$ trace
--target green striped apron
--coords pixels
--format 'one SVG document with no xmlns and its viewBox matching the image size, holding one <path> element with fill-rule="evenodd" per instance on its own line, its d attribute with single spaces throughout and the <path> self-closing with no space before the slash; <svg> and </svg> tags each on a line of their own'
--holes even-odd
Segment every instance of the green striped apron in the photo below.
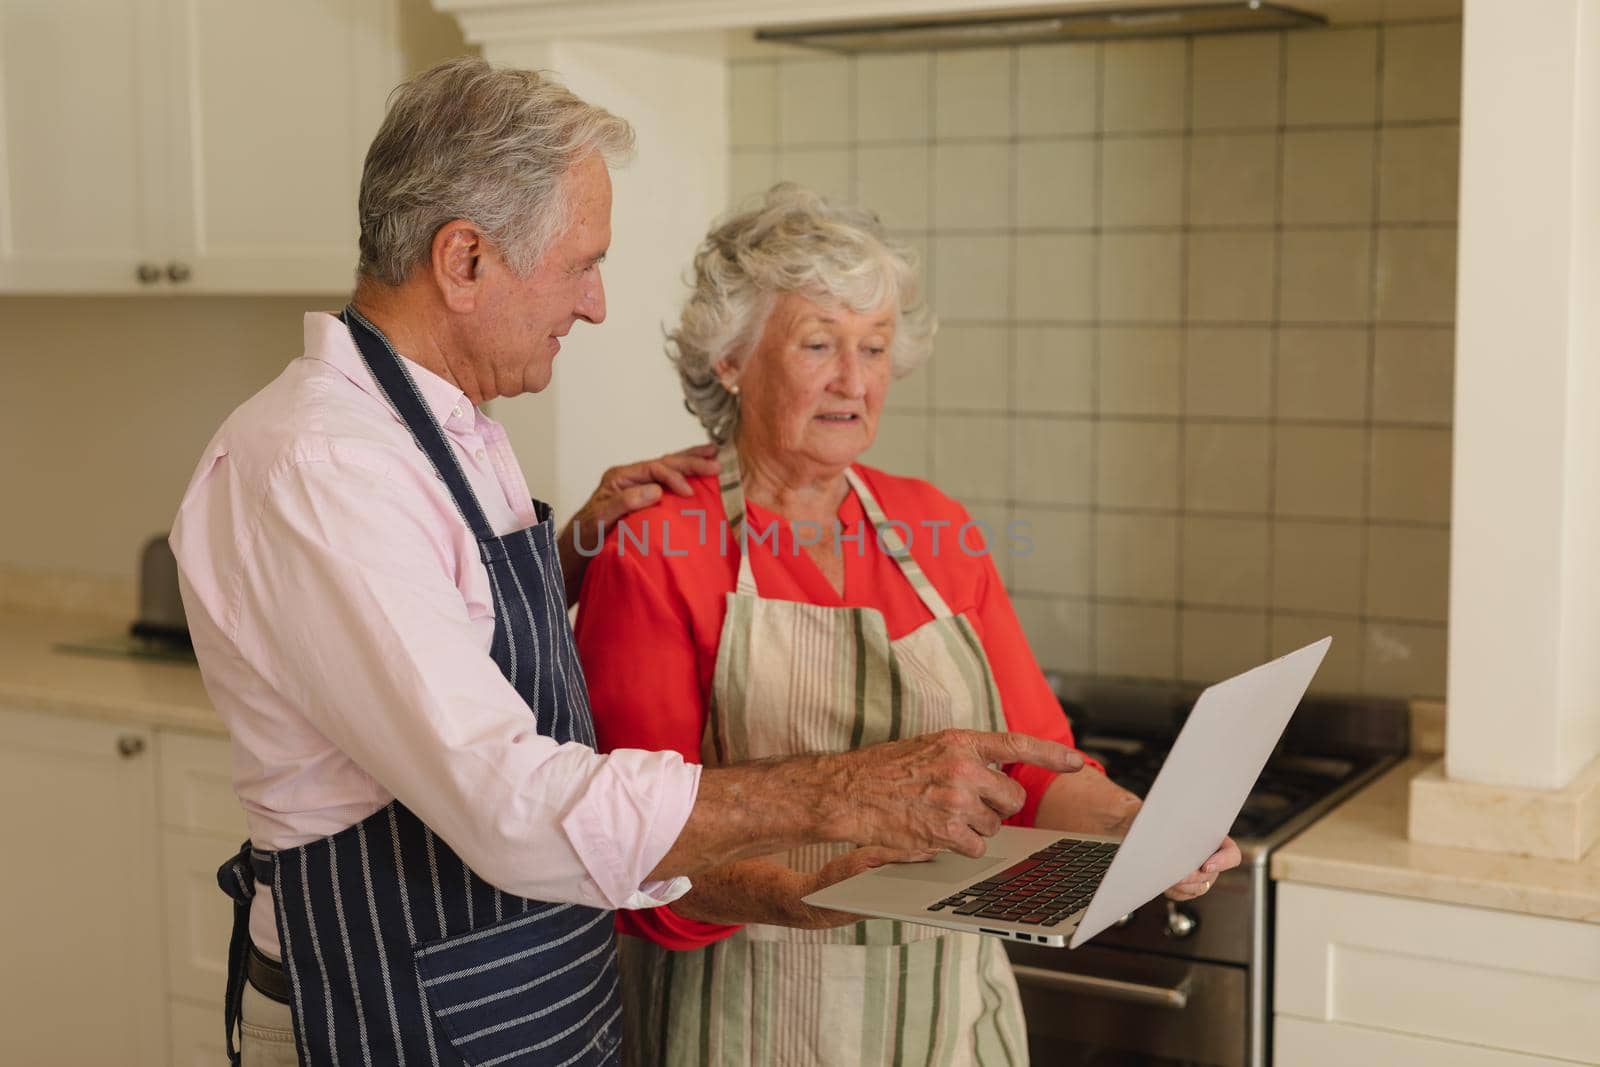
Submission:
<svg viewBox="0 0 1600 1067">
<path fill-rule="evenodd" d="M 629 1063 L 677 1067 L 767 1065 L 837 1067 L 898 1064 L 1026 1064 L 1027 1048 L 1017 987 L 998 940 L 875 918 L 832 930 L 799 930 L 754 924 L 703 950 L 675 952 L 626 936 L 621 951 Z M 967 619 L 953 613 L 910 554 L 861 478 L 851 469 L 846 476 L 883 545 L 934 617 L 931 622 L 892 642 L 881 612 L 866 608 L 837 608 L 761 598 L 747 552 L 742 552 L 737 587 L 728 595 L 702 754 L 707 765 L 809 752 L 841 751 L 952 727 L 1005 730 L 998 692 L 976 632 Z M 738 551 L 745 509 L 737 456 L 730 445 L 722 452 L 722 495 L 731 546 Z M 801 872 L 814 872 L 850 847 L 819 844 L 771 857 Z"/>
</svg>

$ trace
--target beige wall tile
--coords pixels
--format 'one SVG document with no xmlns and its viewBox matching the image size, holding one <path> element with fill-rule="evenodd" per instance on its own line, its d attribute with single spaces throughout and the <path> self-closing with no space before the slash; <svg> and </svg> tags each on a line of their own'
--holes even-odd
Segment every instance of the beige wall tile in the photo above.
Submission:
<svg viewBox="0 0 1600 1067">
<path fill-rule="evenodd" d="M 1382 130 L 1380 145 L 1380 173 L 1379 218 L 1384 221 L 1409 222 L 1452 222 L 1457 216 L 1459 177 L 1459 127 L 1389 127 Z"/>
<path fill-rule="evenodd" d="M 1094 363 L 1095 329 L 1086 327 L 1020 327 L 1015 330 L 1015 369 L 1012 400 L 1014 411 L 1033 413 L 1072 413 L 1091 414 L 1095 407 Z"/>
<path fill-rule="evenodd" d="M 1369 616 L 1443 622 L 1447 620 L 1449 556 L 1449 531 L 1440 529 L 1373 525 L 1367 528 L 1368 545 L 1365 613 Z"/>
<path fill-rule="evenodd" d="M 1097 145 L 1092 139 L 1018 142 L 1015 147 L 1016 225 L 1022 228 L 1087 228 L 1096 225 Z"/>
<path fill-rule="evenodd" d="M 1176 607 L 1096 603 L 1093 607 L 1095 629 L 1094 633 L 1095 671 L 1101 675 L 1167 681 L 1176 677 Z"/>
<path fill-rule="evenodd" d="M 1320 612 L 1355 615 L 1359 612 L 1362 598 L 1361 575 L 1363 528 L 1357 525 L 1280 521 L 1274 525 L 1272 561 L 1272 606 L 1277 610 Z"/>
<path fill-rule="evenodd" d="M 1022 502 L 1053 505 L 1085 505 L 1091 502 L 1092 485 L 1091 475 L 1093 424 L 1086 419 L 1021 417 L 1009 420 L 1016 439 L 1016 465 L 1013 498 Z M 1006 432 L 996 426 L 996 432 Z"/>
<path fill-rule="evenodd" d="M 1365 639 L 1363 627 L 1359 620 L 1333 617 L 1298 615 L 1274 615 L 1271 628 L 1271 656 L 1280 656 L 1296 650 L 1327 636 L 1333 636 L 1333 641 L 1323 662 L 1311 684 L 1310 691 L 1317 693 L 1355 694 L 1362 691 L 1362 662 Z"/>
<path fill-rule="evenodd" d="M 1201 134 L 1192 138 L 1190 148 L 1189 220 L 1193 225 L 1267 224 L 1275 221 L 1277 208 L 1278 145 L 1276 134 Z"/>
<path fill-rule="evenodd" d="M 1456 118 L 1460 115 L 1462 30 L 1459 22 L 1385 26 L 1383 45 L 1382 110 L 1385 122 Z"/>
<path fill-rule="evenodd" d="M 1174 233 L 1107 233 L 1100 237 L 1099 284 L 1099 316 L 1106 321 L 1174 322 L 1180 318 L 1181 290 L 1182 236 Z"/>
<path fill-rule="evenodd" d="M 1284 140 L 1283 220 L 1287 224 L 1367 223 L 1373 218 L 1374 161 L 1376 133 L 1370 130 L 1288 131 Z"/>
<path fill-rule="evenodd" d="M 1013 460 L 1008 420 L 997 416 L 942 413 L 933 416 L 931 423 L 933 469 L 930 476 L 943 491 L 962 501 L 1005 501 L 1008 497 L 1008 482 Z"/>
<path fill-rule="evenodd" d="M 1380 622 L 1374 622 L 1367 625 L 1364 665 L 1364 688 L 1368 693 L 1402 698 L 1419 697 L 1443 698 L 1445 692 L 1446 630 L 1441 626 Z"/>
<path fill-rule="evenodd" d="M 1226 679 L 1260 664 L 1265 657 L 1268 644 L 1268 628 L 1266 612 L 1219 611 L 1202 609 L 1184 609 L 1180 616 L 1180 674 L 1183 679 L 1199 683 L 1211 683 Z"/>
<path fill-rule="evenodd" d="M 1350 323 L 1367 321 L 1371 299 L 1370 236 L 1368 230 L 1346 231 L 1285 231 L 1282 235 L 1282 265 L 1280 281 L 1280 318 L 1286 322 Z"/>
<path fill-rule="evenodd" d="M 1098 410 L 1102 415 L 1160 415 L 1177 416 L 1180 412 L 1180 388 L 1179 371 L 1182 335 L 1178 328 L 1137 328 L 1111 327 L 1100 330 L 1099 345 Z"/>
<path fill-rule="evenodd" d="M 930 227 L 931 172 L 929 148 L 922 146 L 862 146 L 856 152 L 856 203 L 877 213 L 887 227 L 899 230 L 924 230 Z"/>
<path fill-rule="evenodd" d="M 1283 327 L 1278 336 L 1277 413 L 1281 418 L 1359 420 L 1366 416 L 1369 341 L 1367 328 L 1331 327 Z"/>
<path fill-rule="evenodd" d="M 1150 600 L 1171 600 L 1176 598 L 1177 520 L 1172 516 L 1100 514 L 1095 517 L 1095 591 L 1097 596 Z"/>
<path fill-rule="evenodd" d="M 1044 669 L 1080 673 L 1093 669 L 1090 657 L 1091 606 L 1087 600 L 1029 597 L 1015 598 L 1014 605 L 1036 660 Z"/>
<path fill-rule="evenodd" d="M 1270 427 L 1263 424 L 1242 424 L 1189 422 L 1184 429 L 1184 502 L 1186 510 L 1245 513 L 1260 516 L 1267 512 L 1269 500 Z"/>
<path fill-rule="evenodd" d="M 965 319 L 1005 319 L 1010 312 L 1010 281 L 1009 262 L 1012 241 L 1005 236 L 945 235 L 934 238 L 933 245 L 936 269 L 933 289 L 934 309 L 943 321 Z"/>
<path fill-rule="evenodd" d="M 1372 122 L 1376 117 L 1377 95 L 1377 30 L 1366 29 L 1297 31 L 1286 34 L 1286 64 L 1287 70 L 1285 119 L 1289 125 Z"/>
<path fill-rule="evenodd" d="M 1267 322 L 1272 318 L 1274 283 L 1274 236 L 1271 232 L 1252 231 L 1248 232 L 1190 232 L 1188 241 L 1187 314 L 1192 322 Z"/>
<path fill-rule="evenodd" d="M 1275 127 L 1280 120 L 1280 57 L 1282 38 L 1276 34 L 1225 34 L 1193 38 L 1193 125 L 1195 129 Z"/>
<path fill-rule="evenodd" d="M 807 59 L 785 59 L 779 62 L 777 75 L 778 115 L 778 137 L 783 146 L 848 143 L 851 139 L 851 62 L 844 58 Z"/>
<path fill-rule="evenodd" d="M 1377 317 L 1381 322 L 1448 323 L 1455 321 L 1456 233 L 1454 229 L 1403 229 L 1381 228 L 1379 232 L 1376 295 Z"/>
<path fill-rule="evenodd" d="M 1183 141 L 1180 137 L 1112 138 L 1103 142 L 1101 148 L 1101 224 L 1108 227 L 1133 226 L 1177 226 L 1183 221 Z"/>
<path fill-rule="evenodd" d="M 1271 412 L 1271 331 L 1267 327 L 1211 328 L 1194 327 L 1187 332 L 1184 366 L 1184 411 L 1188 416 L 1241 417 L 1266 417 Z"/>
<path fill-rule="evenodd" d="M 886 396 L 885 410 L 927 412 L 931 406 L 933 374 L 930 367 L 931 359 L 904 376 L 893 380 Z"/>
<path fill-rule="evenodd" d="M 1451 454 L 1452 434 L 1447 429 L 1412 429 L 1374 428 L 1372 432 L 1371 498 L 1372 518 L 1379 519 L 1448 522 L 1450 517 Z"/>
<path fill-rule="evenodd" d="M 1093 133 L 1098 127 L 1098 76 L 1099 46 L 1094 44 L 1049 44 L 1018 48 L 1018 133 L 1027 136 Z"/>
<path fill-rule="evenodd" d="M 1453 414 L 1454 330 L 1448 327 L 1380 327 L 1376 332 L 1376 354 L 1373 402 L 1375 419 L 1385 421 L 1451 424 Z"/>
<path fill-rule="evenodd" d="M 777 181 L 777 156 L 774 151 L 765 149 L 735 151 L 730 155 L 729 200 L 730 205 L 740 205 L 761 195 Z"/>
<path fill-rule="evenodd" d="M 1183 39 L 1161 39 L 1111 42 L 1103 46 L 1103 122 L 1106 132 L 1174 131 L 1184 128 L 1186 113 L 1186 48 Z"/>
<path fill-rule="evenodd" d="M 936 137 L 1009 137 L 1012 132 L 1012 52 L 1009 48 L 943 51 L 935 53 L 934 125 Z"/>
<path fill-rule="evenodd" d="M 1309 517 L 1358 518 L 1363 516 L 1366 467 L 1366 431 L 1361 428 L 1310 426 L 1280 424 L 1275 431 L 1274 513 Z"/>
<path fill-rule="evenodd" d="M 729 135 L 731 148 L 768 147 L 777 144 L 777 64 L 770 62 L 730 64 L 728 76 L 728 95 L 730 114 Z"/>
<path fill-rule="evenodd" d="M 831 200 L 849 202 L 853 193 L 851 175 L 852 167 L 851 150 L 847 148 L 786 148 L 780 151 L 778 158 L 779 180 L 795 182 L 817 192 Z"/>
<path fill-rule="evenodd" d="M 1011 147 L 1003 143 L 936 143 L 934 149 L 934 176 L 933 191 L 935 227 L 942 230 L 957 229 L 1002 229 L 1010 225 L 1012 178 L 1010 171 Z"/>
<path fill-rule="evenodd" d="M 1100 506 L 1121 507 L 1175 508 L 1178 500 L 1178 458 L 1179 428 L 1176 422 L 1130 422 L 1104 420 L 1099 423 L 1097 447 L 1096 500 Z"/>
<path fill-rule="evenodd" d="M 1012 554 L 1011 565 L 1014 588 L 1032 593 L 1079 596 L 1087 596 L 1091 589 L 1092 530 L 1090 513 L 1086 511 L 1050 511 L 1018 507 L 1013 520 L 1019 524 L 1013 530 L 1026 536 L 1031 546 L 1028 552 L 1011 552 L 1009 534 L 1000 547 L 1003 553 Z"/>
<path fill-rule="evenodd" d="M 863 460 L 868 464 L 899 475 L 926 479 L 931 474 L 929 458 L 930 422 L 926 414 L 885 411 L 880 414 L 874 443 L 863 455 Z"/>
<path fill-rule="evenodd" d="M 1091 235 L 1067 234 L 1024 235 L 1015 238 L 1015 297 L 1017 317 L 1024 320 L 1088 320 L 1094 316 L 1095 258 L 1095 238 Z"/>
<path fill-rule="evenodd" d="M 1183 518 L 1182 542 L 1181 598 L 1187 603 L 1249 607 L 1266 605 L 1268 599 L 1269 525 L 1265 520 L 1204 517 L 1191 515 Z"/>
<path fill-rule="evenodd" d="M 858 55 L 855 72 L 855 138 L 858 142 L 915 140 L 928 137 L 931 132 L 931 55 L 926 53 Z"/>
<path fill-rule="evenodd" d="M 938 354 L 930 362 L 933 378 L 933 400 L 935 408 L 995 411 L 1005 411 L 1009 400 L 1007 333 L 1004 327 L 955 324 L 941 328 L 937 333 Z"/>
</svg>

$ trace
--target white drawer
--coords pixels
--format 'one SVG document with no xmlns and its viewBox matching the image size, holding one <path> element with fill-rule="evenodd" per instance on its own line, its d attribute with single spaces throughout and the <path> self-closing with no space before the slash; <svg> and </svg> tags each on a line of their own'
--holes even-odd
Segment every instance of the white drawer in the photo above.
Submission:
<svg viewBox="0 0 1600 1067">
<path fill-rule="evenodd" d="M 1279 884 L 1277 898 L 1275 1011 L 1281 1016 L 1385 1031 L 1400 1035 L 1587 1064 L 1600 1064 L 1600 925 L 1312 886 Z M 1284 1067 L 1299 1067 L 1300 1059 L 1280 1059 Z"/>
<path fill-rule="evenodd" d="M 1274 1034 L 1274 1063 L 1279 1067 L 1350 1067 L 1357 1064 L 1367 1067 L 1571 1067 L 1571 1062 L 1332 1023 L 1321 1023 L 1278 1014 Z"/>
<path fill-rule="evenodd" d="M 161 732 L 160 737 L 160 808 L 162 825 L 184 831 L 218 834 L 233 839 L 236 846 L 247 837 L 244 815 L 233 790 L 231 767 L 231 742 L 226 739 L 201 738 L 182 734 Z"/>
<path fill-rule="evenodd" d="M 163 833 L 162 848 L 168 994 L 218 1006 L 220 1012 L 226 986 L 228 951 L 233 919 L 233 901 L 219 888 L 215 872 L 236 850 L 239 844 L 231 839 L 170 832 Z M 221 1014 L 217 1017 L 217 1031 L 221 1034 Z"/>
</svg>

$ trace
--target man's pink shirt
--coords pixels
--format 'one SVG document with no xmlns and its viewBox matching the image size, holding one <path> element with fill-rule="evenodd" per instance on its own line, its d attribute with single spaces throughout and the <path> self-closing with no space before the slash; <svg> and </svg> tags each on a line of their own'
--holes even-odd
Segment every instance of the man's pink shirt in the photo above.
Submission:
<svg viewBox="0 0 1600 1067">
<path fill-rule="evenodd" d="M 673 752 L 619 751 L 603 756 L 580 744 L 559 744 L 535 732 L 533 715 L 490 658 L 494 598 L 474 540 L 448 493 L 367 370 L 343 322 L 330 314 L 310 313 L 304 319 L 305 354 L 231 416 L 208 445 L 180 506 L 171 535 L 188 620 L 208 694 L 233 737 L 233 777 L 254 846 L 268 851 L 290 848 L 346 829 L 398 798 L 442 837 L 481 877 L 504 891 L 535 899 L 608 908 L 650 907 L 676 899 L 690 887 L 686 879 L 646 881 L 681 831 L 694 803 L 700 771 Z M 526 484 L 503 429 L 447 381 L 405 361 L 497 535 L 535 524 Z M 261 887 L 251 913 L 252 938 L 263 951 L 279 954 L 269 888 Z"/>
</svg>

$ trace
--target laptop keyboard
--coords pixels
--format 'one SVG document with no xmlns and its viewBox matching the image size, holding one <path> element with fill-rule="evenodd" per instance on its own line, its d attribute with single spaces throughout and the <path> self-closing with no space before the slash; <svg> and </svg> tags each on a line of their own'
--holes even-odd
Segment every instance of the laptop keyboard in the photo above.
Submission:
<svg viewBox="0 0 1600 1067">
<path fill-rule="evenodd" d="M 1055 926 L 1088 905 L 1110 864 L 1119 844 L 1068 839 L 1055 842 L 1006 869 L 933 904 L 926 910 L 934 912 L 952 909 L 952 914 L 1049 927 Z"/>
</svg>

